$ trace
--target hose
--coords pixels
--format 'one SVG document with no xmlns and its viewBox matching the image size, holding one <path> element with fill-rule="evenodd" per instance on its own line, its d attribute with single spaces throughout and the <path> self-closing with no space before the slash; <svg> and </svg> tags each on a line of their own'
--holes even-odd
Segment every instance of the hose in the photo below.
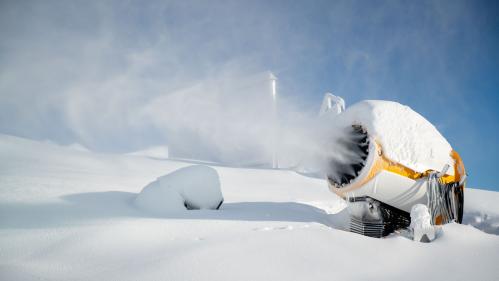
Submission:
<svg viewBox="0 0 499 281">
<path fill-rule="evenodd" d="M 440 216 L 441 219 L 439 223 L 443 224 L 447 223 L 456 219 L 455 212 L 457 206 L 453 196 L 449 196 L 453 194 L 452 185 L 448 185 L 442 182 L 441 179 L 440 174 L 436 172 L 429 174 L 428 179 L 428 188 L 427 192 L 428 204 L 427 204 L 430 212 L 431 218 L 431 222 L 434 226 L 437 222 L 437 218 Z"/>
</svg>

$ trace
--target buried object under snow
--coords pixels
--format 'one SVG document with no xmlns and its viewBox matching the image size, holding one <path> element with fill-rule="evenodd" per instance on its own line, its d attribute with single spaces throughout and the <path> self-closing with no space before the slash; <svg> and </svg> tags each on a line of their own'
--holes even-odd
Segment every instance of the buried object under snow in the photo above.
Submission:
<svg viewBox="0 0 499 281">
<path fill-rule="evenodd" d="M 141 209 L 157 215 L 165 215 L 170 213 L 184 210 L 201 209 L 219 209 L 223 202 L 223 198 L 219 176 L 217 171 L 210 167 L 202 165 L 195 165 L 182 168 L 161 177 L 145 186 L 135 200 L 135 205 Z"/>
<path fill-rule="evenodd" d="M 397 229 L 408 227 L 411 221 L 410 213 L 413 206 L 417 204 L 425 204 L 429 209 L 432 224 L 442 224 L 452 221 L 461 222 L 463 211 L 463 194 L 466 176 L 464 166 L 459 156 L 446 140 L 430 122 L 408 107 L 395 102 L 385 101 L 362 101 L 341 112 L 334 112 L 328 121 L 335 130 L 343 130 L 347 133 L 333 140 L 330 146 L 335 148 L 336 154 L 332 153 L 326 157 L 326 174 L 330 190 L 347 200 L 351 218 L 350 231 L 373 237 L 382 237 Z"/>
</svg>

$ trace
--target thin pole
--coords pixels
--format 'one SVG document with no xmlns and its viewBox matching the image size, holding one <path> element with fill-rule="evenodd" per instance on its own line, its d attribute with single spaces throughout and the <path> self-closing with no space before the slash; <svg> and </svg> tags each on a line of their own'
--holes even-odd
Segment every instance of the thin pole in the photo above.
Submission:
<svg viewBox="0 0 499 281">
<path fill-rule="evenodd" d="M 270 77 L 272 90 L 273 112 L 273 139 L 272 166 L 275 170 L 279 167 L 278 163 L 277 154 L 277 133 L 278 135 L 277 128 L 277 108 L 276 101 L 277 97 L 276 88 L 276 82 L 277 78 L 274 74 L 270 72 Z"/>
</svg>

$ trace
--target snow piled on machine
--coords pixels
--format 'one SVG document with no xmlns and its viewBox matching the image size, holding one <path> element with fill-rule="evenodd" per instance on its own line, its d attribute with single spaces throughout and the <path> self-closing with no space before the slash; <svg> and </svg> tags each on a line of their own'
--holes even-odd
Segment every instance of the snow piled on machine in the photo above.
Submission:
<svg viewBox="0 0 499 281">
<path fill-rule="evenodd" d="M 145 186 L 135 200 L 135 205 L 139 208 L 147 212 L 157 215 L 166 215 L 175 212 L 196 209 L 218 209 L 221 205 L 223 201 L 219 176 L 217 171 L 210 167 L 202 165 L 195 165 L 182 168 L 166 175 L 162 176 Z"/>
<path fill-rule="evenodd" d="M 453 167 L 454 161 L 450 155 L 452 149 L 450 145 L 447 141 L 429 121 L 409 107 L 396 102 L 377 100 L 365 100 L 353 105 L 340 114 L 335 117 L 334 126 L 343 126 L 360 125 L 366 130 L 369 136 L 377 141 L 382 147 L 384 155 L 391 160 L 399 163 L 419 172 L 424 172 L 429 169 L 439 171 L 447 164 Z M 449 174 L 453 175 L 454 171 L 450 169 Z"/>
</svg>

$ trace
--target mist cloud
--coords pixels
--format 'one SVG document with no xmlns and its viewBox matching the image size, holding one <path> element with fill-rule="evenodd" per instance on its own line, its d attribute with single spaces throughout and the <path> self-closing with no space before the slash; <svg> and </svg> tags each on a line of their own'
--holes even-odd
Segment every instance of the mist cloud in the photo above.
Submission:
<svg viewBox="0 0 499 281">
<path fill-rule="evenodd" d="M 272 1 L 146 1 L 54 1 L 34 2 L 2 1 L 0 11 L 0 132 L 38 139 L 48 139 L 61 143 L 77 142 L 98 151 L 130 151 L 151 145 L 181 143 L 194 154 L 203 154 L 221 161 L 232 158 L 250 160 L 266 154 L 275 131 L 265 106 L 262 82 L 252 78 L 272 69 L 279 77 L 279 131 L 281 147 L 296 147 L 308 138 L 310 125 L 319 107 L 324 92 L 331 91 L 344 97 L 348 104 L 367 98 L 393 99 L 411 106 L 444 129 L 458 118 L 467 123 L 466 116 L 454 117 L 455 110 L 466 110 L 465 94 L 459 91 L 458 81 L 467 75 L 466 67 L 452 67 L 469 61 L 478 52 L 471 47 L 455 61 L 456 43 L 469 44 L 479 37 L 474 31 L 476 18 L 469 3 L 464 1 L 440 2 L 431 1 L 370 3 L 350 1 L 316 1 L 313 6 L 306 2 Z"/>
</svg>

